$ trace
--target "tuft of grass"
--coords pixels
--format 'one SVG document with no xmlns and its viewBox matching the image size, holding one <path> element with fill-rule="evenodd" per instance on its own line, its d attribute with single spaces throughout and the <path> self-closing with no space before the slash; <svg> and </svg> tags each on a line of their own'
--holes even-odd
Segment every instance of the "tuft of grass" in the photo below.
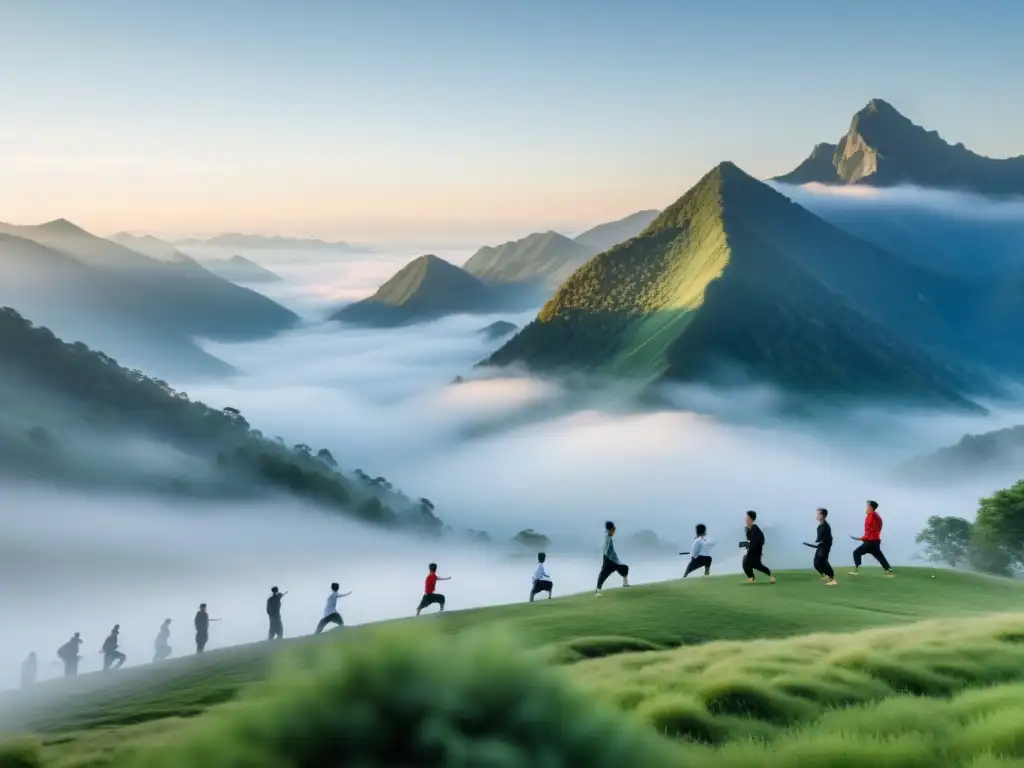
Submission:
<svg viewBox="0 0 1024 768">
<path fill-rule="evenodd" d="M 0 744 L 0 768 L 40 768 L 44 765 L 41 745 L 37 740 L 26 738 L 19 738 Z"/>
</svg>

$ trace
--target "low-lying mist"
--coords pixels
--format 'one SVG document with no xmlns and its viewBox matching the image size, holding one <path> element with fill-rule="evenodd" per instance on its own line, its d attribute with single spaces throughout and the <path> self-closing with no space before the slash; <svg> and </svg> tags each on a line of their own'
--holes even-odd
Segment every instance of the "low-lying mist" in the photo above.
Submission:
<svg viewBox="0 0 1024 768">
<path fill-rule="evenodd" d="M 86 639 L 82 672 L 100 668 L 99 645 L 116 622 L 130 663 L 149 661 L 160 622 L 170 616 L 174 656 L 193 651 L 192 617 L 202 601 L 214 616 L 209 648 L 262 639 L 267 629 L 264 602 L 272 584 L 289 591 L 283 611 L 286 636 L 312 632 L 333 579 L 355 592 L 340 603 L 347 624 L 414 614 L 429 561 L 440 562 L 449 610 L 527 599 L 534 553 L 510 561 L 505 548 L 473 544 L 459 534 L 465 529 L 485 530 L 498 543 L 529 527 L 554 539 L 549 565 L 558 596 L 594 588 L 605 519 L 619 524 L 619 552 L 636 584 L 680 576 L 685 558 L 659 558 L 635 548 L 627 537 L 645 528 L 686 549 L 696 523 L 706 523 L 716 543 L 714 571 L 738 573 L 744 510 L 757 509 L 768 538 L 765 560 L 772 567 L 809 567 L 815 508 L 827 506 L 836 540 L 833 563 L 848 564 L 867 498 L 878 500 L 885 523 L 884 549 L 896 565 L 913 561 L 914 537 L 930 514 L 973 517 L 979 497 L 1018 478 L 991 476 L 939 488 L 901 483 L 892 471 L 903 460 L 954 442 L 962 435 L 1024 422 L 1018 408 L 1001 405 L 985 416 L 858 408 L 791 422 L 776 411 L 777 395 L 764 386 L 725 391 L 698 387 L 675 387 L 667 398 L 679 407 L 639 407 L 632 388 L 604 385 L 585 389 L 507 372 L 473 368 L 502 342 L 489 340 L 479 331 L 499 318 L 523 325 L 534 313 L 457 317 L 381 331 L 322 322 L 327 310 L 370 294 L 405 258 L 349 255 L 336 262 L 271 260 L 259 253 L 245 254 L 287 278 L 284 284 L 257 287 L 305 315 L 306 326 L 266 342 L 203 345 L 242 373 L 216 382 L 170 381 L 212 407 L 236 406 L 265 435 L 330 450 L 343 468 L 383 476 L 411 497 L 427 496 L 454 534 L 439 541 L 419 540 L 360 526 L 284 499 L 242 504 L 187 502 L 132 496 L 76 494 L 23 485 L 0 485 L 0 503 L 9 511 L 1 566 L 11 588 L 0 649 L 9 662 L 0 672 L 0 687 L 15 684 L 18 664 L 31 649 L 39 653 L 41 676 L 57 675 L 55 650 L 76 630 Z"/>
</svg>

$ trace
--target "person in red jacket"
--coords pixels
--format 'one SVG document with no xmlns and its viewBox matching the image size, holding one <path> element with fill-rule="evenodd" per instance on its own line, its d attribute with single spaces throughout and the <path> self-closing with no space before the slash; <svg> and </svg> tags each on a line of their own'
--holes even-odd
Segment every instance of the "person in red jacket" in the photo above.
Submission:
<svg viewBox="0 0 1024 768">
<path fill-rule="evenodd" d="M 854 540 L 862 542 L 853 552 L 855 569 L 850 575 L 858 575 L 862 559 L 865 554 L 873 556 L 885 570 L 887 576 L 894 576 L 892 570 L 880 547 L 883 522 L 882 518 L 877 511 L 878 505 L 876 501 L 867 501 L 864 529 L 864 535 L 860 537 L 850 536 Z"/>
</svg>

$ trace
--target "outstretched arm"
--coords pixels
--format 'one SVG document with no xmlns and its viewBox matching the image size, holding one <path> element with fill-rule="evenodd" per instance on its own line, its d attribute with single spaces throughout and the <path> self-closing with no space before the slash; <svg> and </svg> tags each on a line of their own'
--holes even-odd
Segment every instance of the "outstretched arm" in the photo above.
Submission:
<svg viewBox="0 0 1024 768">
<path fill-rule="evenodd" d="M 438 580 L 440 581 L 444 581 L 449 580 L 453 577 L 440 577 L 439 575 Z"/>
<path fill-rule="evenodd" d="M 349 592 L 339 594 L 339 597 L 346 597 L 352 594 L 352 590 L 348 591 Z"/>
</svg>

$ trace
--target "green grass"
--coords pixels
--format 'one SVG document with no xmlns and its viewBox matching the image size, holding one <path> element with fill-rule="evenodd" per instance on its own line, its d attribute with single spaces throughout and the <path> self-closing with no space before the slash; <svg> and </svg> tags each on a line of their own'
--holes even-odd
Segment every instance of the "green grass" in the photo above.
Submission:
<svg viewBox="0 0 1024 768">
<path fill-rule="evenodd" d="M 1015 725 L 1024 713 L 1024 615 L 1009 613 L 1024 603 L 1024 584 L 945 571 L 906 569 L 891 581 L 872 569 L 829 589 L 808 572 L 782 572 L 777 585 L 748 585 L 739 577 L 700 578 L 525 604 L 456 612 L 344 631 L 336 635 L 288 643 L 272 657 L 267 643 L 227 649 L 154 667 L 43 685 L 33 694 L 14 694 L 2 702 L 10 715 L 20 712 L 20 728 L 39 734 L 45 766 L 124 765 L 324 765 L 324 753 L 294 748 L 295 743 L 331 739 L 335 749 L 353 756 L 346 765 L 518 765 L 550 757 L 549 765 L 606 765 L 593 749 L 630 764 L 623 752 L 647 755 L 645 765 L 845 765 L 854 758 L 883 765 L 987 765 L 1009 765 L 1003 758 L 1024 759 L 1024 730 Z M 386 731 L 409 734 L 409 751 L 401 753 L 381 747 Z M 257 745 L 267 762 L 247 762 Z"/>
</svg>

